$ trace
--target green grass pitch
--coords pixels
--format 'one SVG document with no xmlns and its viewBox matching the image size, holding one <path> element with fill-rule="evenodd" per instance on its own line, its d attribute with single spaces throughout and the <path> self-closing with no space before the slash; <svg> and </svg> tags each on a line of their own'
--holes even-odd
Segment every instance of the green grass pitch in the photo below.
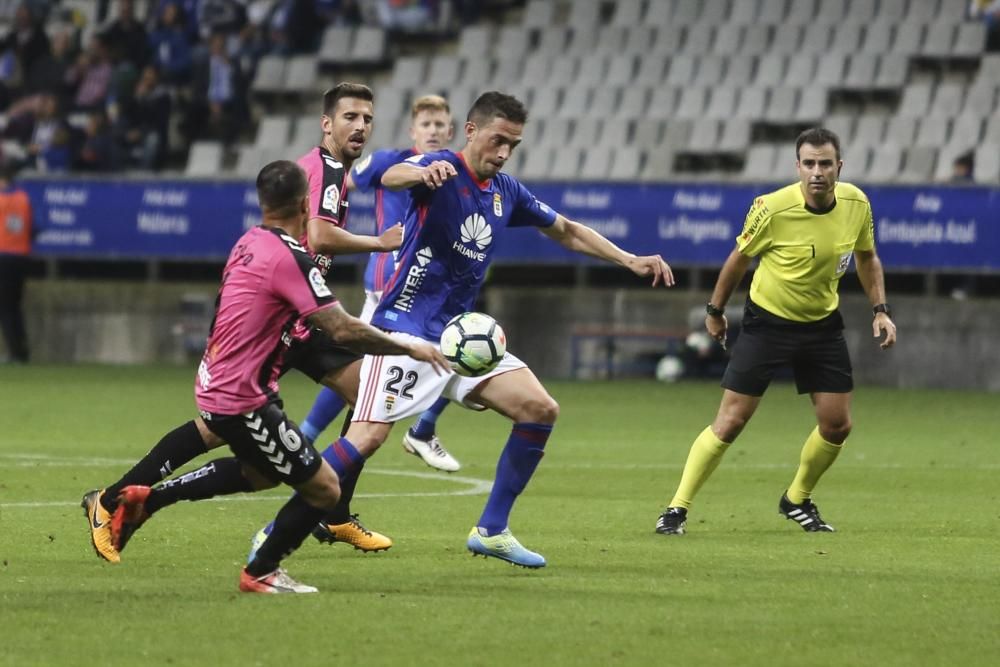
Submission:
<svg viewBox="0 0 1000 667">
<path fill-rule="evenodd" d="M 78 499 L 85 490 L 114 480 L 167 430 L 194 416 L 191 368 L 37 367 L 0 369 L 0 665 L 507 665 L 809 665 L 997 665 L 1000 654 L 1000 560 L 996 394 L 858 388 L 854 397 L 855 434 L 814 497 L 838 533 L 809 535 L 777 515 L 777 499 L 792 477 L 801 444 L 813 425 L 810 404 L 787 384 L 772 387 L 754 420 L 700 495 L 689 519 L 689 534 L 681 538 L 655 536 L 652 525 L 675 487 L 690 442 L 714 415 L 720 391 L 714 383 L 550 383 L 563 412 L 538 473 L 514 510 L 512 528 L 525 544 L 548 557 L 549 567 L 533 572 L 468 555 L 463 540 L 478 517 L 508 425 L 502 418 L 451 408 L 441 417 L 439 433 L 465 466 L 455 477 L 433 471 L 401 450 L 401 426 L 369 464 L 354 504 L 363 521 L 395 538 L 392 550 L 375 555 L 309 541 L 287 564 L 292 575 L 321 589 L 320 595 L 263 597 L 237 593 L 238 573 L 252 534 L 281 504 L 284 492 L 175 506 L 154 517 L 133 540 L 118 566 L 99 561 L 90 548 Z M 300 377 L 288 377 L 282 387 L 289 415 L 302 418 L 316 388 Z"/>
</svg>

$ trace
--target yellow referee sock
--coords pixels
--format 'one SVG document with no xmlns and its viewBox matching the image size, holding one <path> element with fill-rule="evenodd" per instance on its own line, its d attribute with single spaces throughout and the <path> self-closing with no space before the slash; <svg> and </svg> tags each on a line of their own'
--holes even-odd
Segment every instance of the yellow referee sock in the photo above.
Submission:
<svg viewBox="0 0 1000 667">
<path fill-rule="evenodd" d="M 692 445 L 683 471 L 680 483 L 674 497 L 668 507 L 679 507 L 688 509 L 694 497 L 703 484 L 717 467 L 730 444 L 722 441 L 714 434 L 710 426 L 701 432 Z"/>
<path fill-rule="evenodd" d="M 834 462 L 843 447 L 827 441 L 820 435 L 818 425 L 809 435 L 802 449 L 800 459 L 800 465 L 795 477 L 787 491 L 787 497 L 793 504 L 802 504 L 805 500 L 810 498 L 812 492 L 820 478 Z"/>
</svg>

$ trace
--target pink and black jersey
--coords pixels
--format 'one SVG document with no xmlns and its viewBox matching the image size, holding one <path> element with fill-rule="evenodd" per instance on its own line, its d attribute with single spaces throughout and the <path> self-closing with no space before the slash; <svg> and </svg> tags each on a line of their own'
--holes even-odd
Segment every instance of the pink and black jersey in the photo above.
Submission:
<svg viewBox="0 0 1000 667">
<path fill-rule="evenodd" d="M 349 206 L 345 184 L 347 173 L 343 164 L 322 146 L 318 146 L 300 158 L 297 163 L 306 173 L 309 186 L 309 194 L 310 218 L 318 218 L 342 228 L 346 226 L 347 215 Z M 324 276 L 326 275 L 332 262 L 332 256 L 315 253 L 309 245 L 306 233 L 300 241 L 314 258 Z"/>
<path fill-rule="evenodd" d="M 232 250 L 226 265 L 217 300 L 215 316 L 195 384 L 196 403 L 200 410 L 216 414 L 230 415 L 239 414 L 261 407 L 278 392 L 277 378 L 282 355 L 287 348 L 282 339 L 296 321 L 337 303 L 317 265 L 298 241 L 276 229 L 256 226 L 244 234 Z"/>
</svg>

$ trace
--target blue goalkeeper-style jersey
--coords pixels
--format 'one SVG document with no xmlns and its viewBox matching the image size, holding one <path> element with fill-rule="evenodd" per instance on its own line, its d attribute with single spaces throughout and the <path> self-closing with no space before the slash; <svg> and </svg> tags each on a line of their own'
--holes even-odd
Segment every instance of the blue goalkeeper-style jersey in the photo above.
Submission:
<svg viewBox="0 0 1000 667">
<path fill-rule="evenodd" d="M 459 174 L 434 191 L 421 184 L 410 189 L 410 200 L 404 223 L 404 242 L 398 253 L 397 267 L 372 318 L 371 324 L 391 331 L 406 332 L 428 340 L 438 340 L 446 323 L 454 316 L 472 309 L 496 248 L 507 228 L 524 226 L 549 227 L 556 221 L 556 212 L 535 198 L 528 189 L 512 177 L 502 173 L 485 182 L 478 181 L 460 154 L 445 150 L 439 152 L 413 156 L 407 160 L 423 167 L 437 160 L 449 161 Z"/>
<path fill-rule="evenodd" d="M 377 151 L 355 165 L 351 172 L 352 180 L 357 189 L 361 191 L 375 190 L 376 235 L 380 235 L 387 228 L 399 222 L 403 222 L 409 200 L 409 193 L 405 191 L 391 191 L 381 185 L 381 177 L 388 168 L 414 155 L 416 151 L 412 148 L 403 150 L 387 149 Z M 395 269 L 395 252 L 375 252 L 371 254 L 364 273 L 364 288 L 372 292 L 383 292 Z"/>
</svg>

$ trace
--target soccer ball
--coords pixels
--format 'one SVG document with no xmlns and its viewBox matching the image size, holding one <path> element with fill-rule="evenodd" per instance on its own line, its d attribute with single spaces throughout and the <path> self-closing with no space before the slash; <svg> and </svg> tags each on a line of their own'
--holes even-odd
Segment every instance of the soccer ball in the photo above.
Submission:
<svg viewBox="0 0 1000 667">
<path fill-rule="evenodd" d="M 440 349 L 457 374 L 467 377 L 477 377 L 490 372 L 498 365 L 506 352 L 506 337 L 502 328 L 493 318 L 485 314 L 476 312 L 466 312 L 451 319 L 443 330 L 440 341 Z"/>
</svg>

